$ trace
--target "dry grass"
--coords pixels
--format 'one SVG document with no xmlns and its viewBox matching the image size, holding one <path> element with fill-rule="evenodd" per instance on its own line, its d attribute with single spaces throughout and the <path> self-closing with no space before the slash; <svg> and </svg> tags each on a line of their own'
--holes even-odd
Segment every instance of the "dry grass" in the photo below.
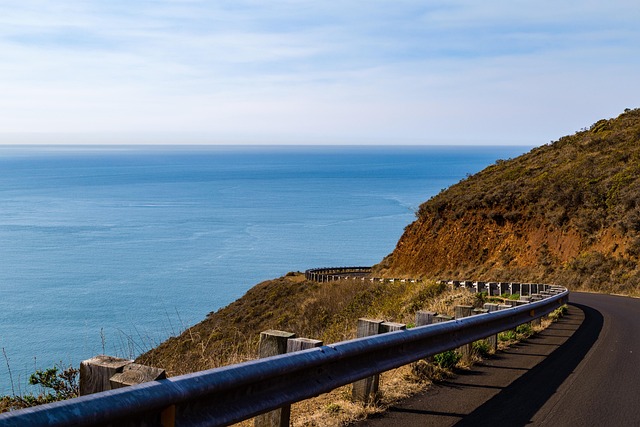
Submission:
<svg viewBox="0 0 640 427">
<path fill-rule="evenodd" d="M 306 281 L 301 273 L 292 273 L 284 277 L 259 284 L 247 292 L 243 297 L 224 308 L 208 316 L 205 320 L 139 357 L 137 362 L 166 369 L 172 376 L 212 368 L 256 358 L 260 331 L 274 329 L 294 332 L 297 336 L 318 339 L 328 344 L 354 338 L 358 318 L 367 317 L 402 323 L 413 323 L 416 310 L 431 309 L 432 300 L 445 291 L 445 287 L 434 283 L 412 283 L 408 282 L 376 283 L 349 280 L 321 283 Z M 467 301 L 460 293 L 446 293 L 449 301 Z"/>
<path fill-rule="evenodd" d="M 323 426 L 332 427 L 345 426 L 364 419 L 372 415 L 386 411 L 391 406 L 407 398 L 424 391 L 434 382 L 443 380 L 452 376 L 452 372 L 423 360 L 386 372 L 381 375 L 379 396 L 375 404 L 367 405 L 352 401 L 351 396 L 352 385 L 344 386 L 325 394 L 292 405 L 291 420 L 291 426 Z M 472 305 L 477 302 L 477 297 L 463 290 L 448 290 L 426 304 L 422 309 L 452 315 L 454 305 Z M 534 329 L 537 333 L 547 327 L 552 321 L 546 318 Z M 461 360 L 455 367 L 459 370 L 470 369 L 472 365 Z M 253 420 L 247 420 L 237 425 L 244 427 L 253 426 Z M 472 362 L 479 362 L 483 358 L 478 354 L 474 352 Z M 501 348 L 507 348 L 509 343 L 501 342 Z"/>
<path fill-rule="evenodd" d="M 383 412 L 389 407 L 398 402 L 424 390 L 431 384 L 430 380 L 416 375 L 410 364 L 384 373 L 380 377 L 380 388 L 376 404 L 366 405 L 352 401 L 351 397 L 352 385 L 346 385 L 330 392 L 292 405 L 291 414 L 291 426 L 310 426 L 335 427 L 348 425 L 359 420 L 363 420 L 372 415 Z M 253 426 L 253 419 L 236 424 L 239 427 L 246 427 Z"/>
<path fill-rule="evenodd" d="M 367 406 L 352 401 L 351 396 L 352 385 L 344 386 L 323 395 L 292 405 L 291 420 L 291 426 L 310 427 L 320 426 L 325 427 L 337 427 L 346 426 L 365 419 L 372 415 L 384 412 L 390 407 L 407 398 L 424 391 L 434 382 L 441 381 L 452 376 L 452 372 L 420 359 L 421 361 L 386 372 L 381 375 L 379 396 L 376 404 Z M 464 301 L 468 302 L 475 297 L 464 292 L 456 292 L 452 291 L 446 293 L 432 302 L 431 307 L 453 309 L 446 303 Z M 549 316 L 542 318 L 540 324 L 532 327 L 533 333 L 540 333 L 564 314 L 564 309 L 560 308 Z M 504 349 L 519 341 L 515 340 L 510 342 L 499 342 L 499 349 Z M 455 368 L 460 370 L 469 369 L 472 366 L 460 361 Z M 236 425 L 246 427 L 253 426 L 253 420 L 247 420 Z M 474 363 L 482 361 L 482 357 L 475 352 L 472 359 Z"/>
<path fill-rule="evenodd" d="M 141 363 L 161 366 L 173 374 L 189 372 L 246 361 L 257 357 L 257 344 L 260 331 L 274 329 L 296 332 L 298 336 L 320 339 L 326 344 L 354 338 L 358 317 L 368 317 L 412 325 L 415 321 L 415 312 L 419 310 L 433 311 L 439 314 L 453 315 L 455 305 L 481 306 L 483 302 L 478 296 L 463 289 L 452 290 L 434 283 L 421 283 L 399 282 L 382 284 L 350 280 L 322 283 L 308 282 L 299 274 L 289 274 L 282 278 L 262 283 L 253 288 L 241 299 L 215 313 L 211 313 L 207 319 L 140 358 Z M 343 426 L 383 411 L 399 401 L 426 389 L 432 382 L 446 378 L 452 373 L 424 361 L 420 361 L 382 374 L 379 396 L 375 404 L 364 406 L 351 400 L 351 385 L 292 405 L 292 426 Z M 461 361 L 455 369 L 469 369 Z M 248 420 L 238 425 L 251 426 L 254 421 Z"/>
</svg>

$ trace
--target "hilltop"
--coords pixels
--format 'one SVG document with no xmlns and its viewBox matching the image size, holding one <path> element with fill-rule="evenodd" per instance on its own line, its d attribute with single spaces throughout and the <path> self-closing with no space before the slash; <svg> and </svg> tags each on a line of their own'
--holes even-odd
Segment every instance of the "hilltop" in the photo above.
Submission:
<svg viewBox="0 0 640 427">
<path fill-rule="evenodd" d="M 632 294 L 640 293 L 640 271 L 638 267 L 640 252 L 640 109 L 627 110 L 617 118 L 599 121 L 589 127 L 510 160 L 502 160 L 448 188 L 421 205 L 416 220 L 406 228 L 394 251 L 376 267 L 377 273 L 392 276 L 452 277 L 484 280 L 555 282 L 576 289 Z"/>
</svg>

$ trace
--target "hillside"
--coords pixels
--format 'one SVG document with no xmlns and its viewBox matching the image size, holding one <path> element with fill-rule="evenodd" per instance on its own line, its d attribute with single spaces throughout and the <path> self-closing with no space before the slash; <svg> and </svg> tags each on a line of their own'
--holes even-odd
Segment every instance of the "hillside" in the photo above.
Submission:
<svg viewBox="0 0 640 427">
<path fill-rule="evenodd" d="M 589 128 L 535 149 L 515 159 L 503 160 L 445 190 L 420 206 L 416 222 L 408 226 L 393 252 L 377 266 L 377 273 L 392 276 L 452 277 L 474 279 L 554 282 L 576 289 L 638 294 L 640 287 L 640 271 L 637 266 L 640 253 L 640 109 L 627 110 L 617 118 L 598 121 Z"/>
<path fill-rule="evenodd" d="M 307 281 L 302 273 L 290 273 L 283 277 L 263 282 L 253 287 L 241 298 L 214 313 L 210 313 L 206 319 L 188 329 L 179 336 L 170 338 L 158 346 L 139 357 L 137 362 L 165 368 L 170 375 L 192 372 L 256 358 L 260 331 L 276 329 L 294 332 L 297 336 L 323 340 L 326 344 L 354 338 L 358 317 L 373 317 L 391 321 L 409 323 L 414 321 L 415 311 L 422 309 L 436 309 L 440 312 L 451 310 L 453 303 L 466 304 L 473 302 L 466 293 L 447 295 L 444 286 L 433 283 L 374 283 L 348 280 L 325 283 Z M 447 299 L 447 305 L 433 306 L 438 303 L 436 297 L 444 293 Z"/>
</svg>

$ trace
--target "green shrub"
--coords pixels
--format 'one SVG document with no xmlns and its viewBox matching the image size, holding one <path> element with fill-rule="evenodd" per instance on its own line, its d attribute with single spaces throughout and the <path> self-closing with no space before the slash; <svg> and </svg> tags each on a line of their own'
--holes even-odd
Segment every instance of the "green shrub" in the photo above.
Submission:
<svg viewBox="0 0 640 427">
<path fill-rule="evenodd" d="M 563 305 L 548 315 L 549 319 L 553 322 L 555 322 L 565 315 L 568 311 L 568 307 L 567 305 Z"/>
<path fill-rule="evenodd" d="M 42 395 L 49 395 L 55 400 L 62 400 L 77 397 L 79 393 L 78 377 L 79 371 L 71 366 L 59 372 L 59 368 L 55 366 L 44 370 L 37 370 L 29 377 L 29 384 L 34 385 L 39 385 L 43 388 Z M 53 394 L 49 391 L 43 389 L 51 389 Z"/>
<path fill-rule="evenodd" d="M 480 356 L 488 356 L 491 352 L 491 347 L 487 341 L 485 340 L 481 340 L 477 341 L 472 344 L 472 351 Z"/>
<path fill-rule="evenodd" d="M 29 384 L 33 385 L 37 385 L 41 387 L 40 394 L 35 394 L 31 393 L 22 395 L 0 396 L 0 412 L 10 411 L 77 397 L 79 393 L 78 377 L 79 371 L 71 366 L 66 368 L 56 366 L 42 370 L 37 370 L 29 377 Z"/>
<path fill-rule="evenodd" d="M 451 350 L 435 355 L 434 358 L 434 363 L 439 366 L 443 368 L 448 369 L 452 368 L 461 360 L 462 356 L 461 354 L 453 350 Z"/>
<path fill-rule="evenodd" d="M 517 336 L 518 336 L 518 339 L 530 337 L 530 336 L 533 335 L 533 330 L 530 323 L 525 323 L 518 326 L 517 326 L 515 331 Z"/>
<path fill-rule="evenodd" d="M 499 333 L 498 336 L 499 341 L 513 341 L 517 340 L 517 336 L 515 331 L 513 330 L 510 330 Z"/>
<path fill-rule="evenodd" d="M 481 292 L 475 294 L 475 298 L 474 305 L 476 307 L 482 307 L 487 301 L 488 296 L 487 292 Z"/>
</svg>

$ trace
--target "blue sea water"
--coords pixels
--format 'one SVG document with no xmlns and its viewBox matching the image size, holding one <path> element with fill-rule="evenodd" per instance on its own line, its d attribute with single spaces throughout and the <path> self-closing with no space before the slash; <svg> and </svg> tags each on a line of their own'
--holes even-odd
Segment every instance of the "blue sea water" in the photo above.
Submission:
<svg viewBox="0 0 640 427">
<path fill-rule="evenodd" d="M 103 353 L 131 358 L 201 320 L 209 313 L 237 299 L 258 282 L 313 267 L 348 265 L 372 265 L 392 251 L 405 226 L 412 222 L 420 204 L 450 185 L 500 159 L 516 157 L 532 147 L 283 147 L 106 147 L 12 147 L 0 147 L 0 343 L 5 357 L 0 369 L 0 393 L 24 392 L 29 372 L 58 363 L 78 365 L 81 360 Z"/>
</svg>

